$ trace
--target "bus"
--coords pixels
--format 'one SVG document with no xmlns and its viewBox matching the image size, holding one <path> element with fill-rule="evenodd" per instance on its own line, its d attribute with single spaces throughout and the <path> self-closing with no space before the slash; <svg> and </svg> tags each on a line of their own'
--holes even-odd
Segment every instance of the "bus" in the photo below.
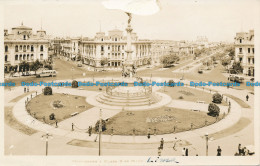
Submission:
<svg viewBox="0 0 260 166">
<path fill-rule="evenodd" d="M 56 77 L 56 70 L 43 70 L 42 72 L 35 76 L 38 77 Z"/>
</svg>

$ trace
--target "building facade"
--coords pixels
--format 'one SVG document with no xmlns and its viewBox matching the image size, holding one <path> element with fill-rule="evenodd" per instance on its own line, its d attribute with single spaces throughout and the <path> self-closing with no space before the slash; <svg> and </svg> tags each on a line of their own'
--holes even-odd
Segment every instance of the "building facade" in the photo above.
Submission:
<svg viewBox="0 0 260 166">
<path fill-rule="evenodd" d="M 126 36 L 123 35 L 123 31 L 116 29 L 109 31 L 107 36 L 104 32 L 97 32 L 93 39 L 88 38 L 80 39 L 78 45 L 76 43 L 74 47 L 79 48 L 79 54 L 82 58 L 84 64 L 95 67 L 103 67 L 101 60 L 106 58 L 107 62 L 104 66 L 113 68 L 122 66 L 127 58 L 126 49 L 127 41 Z M 151 62 L 151 41 L 147 40 L 139 40 L 136 33 L 132 33 L 132 46 L 131 50 L 133 51 L 131 56 L 132 60 L 136 66 L 140 66 L 145 65 Z"/>
<path fill-rule="evenodd" d="M 249 32 L 242 32 L 236 33 L 235 42 L 235 61 L 240 62 L 243 69 L 243 74 L 250 76 L 254 76 L 255 72 L 254 67 L 254 30 L 250 30 Z"/>
<path fill-rule="evenodd" d="M 34 35 L 31 27 L 24 26 L 22 23 L 21 26 L 16 27 L 12 28 L 11 34 L 10 32 L 9 34 L 7 29 L 4 30 L 4 50 L 5 62 L 4 60 L 5 72 L 10 71 L 11 67 L 16 67 L 19 72 L 19 68 L 20 64 L 24 61 L 31 63 L 37 60 L 38 59 L 39 61 L 43 61 L 48 59 L 48 50 L 49 42 L 47 38 L 46 37 L 46 31 L 42 30 L 38 30 Z"/>
</svg>

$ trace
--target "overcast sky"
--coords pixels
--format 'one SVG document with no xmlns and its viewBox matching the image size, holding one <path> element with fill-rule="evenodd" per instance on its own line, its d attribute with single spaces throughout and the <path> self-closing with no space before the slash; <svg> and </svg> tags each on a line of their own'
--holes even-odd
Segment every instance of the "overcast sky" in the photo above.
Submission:
<svg viewBox="0 0 260 166">
<path fill-rule="evenodd" d="M 233 41 L 236 32 L 242 31 L 247 31 L 254 28 L 256 24 L 256 20 L 260 20 L 255 16 L 259 16 L 259 1 L 255 0 L 185 0 L 180 1 L 174 0 L 160 0 L 161 7 L 161 11 L 153 15 L 147 16 L 143 16 L 133 15 L 132 25 L 139 38 L 152 39 L 185 40 L 195 40 L 197 36 L 207 36 L 210 41 Z M 48 34 L 56 36 L 78 36 L 93 37 L 100 29 L 101 22 L 101 30 L 107 33 L 107 31 L 116 28 L 124 30 L 127 25 L 127 16 L 123 11 L 107 9 L 101 4 L 102 0 L 88 0 L 86 1 L 62 1 L 49 1 L 34 3 L 23 2 L 10 4 L 10 2 L 5 6 L 4 17 L 5 28 L 10 31 L 12 27 L 20 25 L 22 21 L 25 26 L 32 27 L 34 31 L 40 29 L 42 21 L 42 27 Z"/>
</svg>

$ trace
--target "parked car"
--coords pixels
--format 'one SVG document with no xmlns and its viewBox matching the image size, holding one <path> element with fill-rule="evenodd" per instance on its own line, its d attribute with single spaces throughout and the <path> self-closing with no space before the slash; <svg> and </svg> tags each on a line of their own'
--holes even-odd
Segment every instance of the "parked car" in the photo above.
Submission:
<svg viewBox="0 0 260 166">
<path fill-rule="evenodd" d="M 82 67 L 82 65 L 83 64 L 79 63 L 78 62 L 77 67 Z"/>
<path fill-rule="evenodd" d="M 17 72 L 12 75 L 14 77 L 20 77 L 20 74 Z"/>
</svg>

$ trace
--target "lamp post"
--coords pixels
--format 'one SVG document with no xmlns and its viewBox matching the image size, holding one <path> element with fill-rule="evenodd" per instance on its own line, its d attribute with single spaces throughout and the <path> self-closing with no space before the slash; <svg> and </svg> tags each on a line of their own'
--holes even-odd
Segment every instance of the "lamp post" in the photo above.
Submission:
<svg viewBox="0 0 260 166">
<path fill-rule="evenodd" d="M 51 140 L 52 136 L 52 135 L 47 132 L 45 135 L 42 135 L 42 139 L 46 138 L 45 139 L 46 143 L 46 157 L 48 154 L 48 143 L 49 137 Z"/>
<path fill-rule="evenodd" d="M 206 156 L 208 156 L 208 133 L 205 134 L 206 142 Z"/>
<path fill-rule="evenodd" d="M 102 109 L 100 109 L 100 115 L 99 128 L 99 156 L 101 156 L 101 139 L 102 125 Z"/>
<path fill-rule="evenodd" d="M 72 74 L 72 82 L 73 80 L 73 76 L 74 72 L 73 74 L 74 68 L 74 67 L 71 68 Z"/>
</svg>

